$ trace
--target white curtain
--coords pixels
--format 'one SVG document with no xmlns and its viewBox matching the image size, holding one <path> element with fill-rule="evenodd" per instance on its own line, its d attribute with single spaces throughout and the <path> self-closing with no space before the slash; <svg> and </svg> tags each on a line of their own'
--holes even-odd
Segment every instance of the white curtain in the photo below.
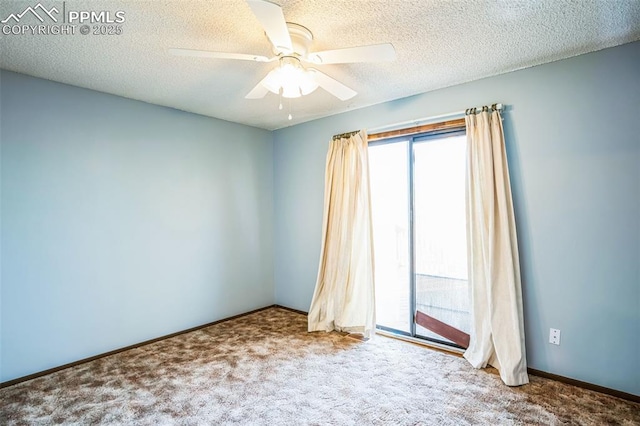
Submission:
<svg viewBox="0 0 640 426">
<path fill-rule="evenodd" d="M 373 249 L 367 136 L 365 130 L 360 132 L 337 136 L 331 141 L 326 161 L 322 244 L 319 268 L 315 290 L 308 317 L 308 331 L 339 331 L 361 333 L 367 338 L 371 336 L 375 327 L 374 275 Z"/>
<path fill-rule="evenodd" d="M 473 323 L 469 347 L 463 356 L 476 368 L 484 368 L 488 364 L 499 370 L 502 379 L 509 387 L 528 383 L 525 347 L 521 283 L 516 231 L 501 116 L 498 110 L 485 108 L 477 115 L 474 110 L 467 111 L 466 120 L 467 142 L 467 232 Z"/>
</svg>

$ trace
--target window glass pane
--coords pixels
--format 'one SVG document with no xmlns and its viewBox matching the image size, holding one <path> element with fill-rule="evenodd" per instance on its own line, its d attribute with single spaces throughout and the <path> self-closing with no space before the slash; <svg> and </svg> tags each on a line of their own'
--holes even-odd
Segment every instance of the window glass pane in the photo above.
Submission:
<svg viewBox="0 0 640 426">
<path fill-rule="evenodd" d="M 377 325 L 407 332 L 411 331 L 410 281 L 409 266 L 409 216 L 408 155 L 408 141 L 369 146 L 369 153 L 375 264 L 376 304 Z"/>
<path fill-rule="evenodd" d="M 414 214 L 416 310 L 466 333 L 470 331 L 470 302 L 467 270 L 465 197 L 466 138 L 464 135 L 434 139 L 414 144 Z M 446 337 L 417 325 L 415 334 L 447 342 L 451 342 Z"/>
</svg>

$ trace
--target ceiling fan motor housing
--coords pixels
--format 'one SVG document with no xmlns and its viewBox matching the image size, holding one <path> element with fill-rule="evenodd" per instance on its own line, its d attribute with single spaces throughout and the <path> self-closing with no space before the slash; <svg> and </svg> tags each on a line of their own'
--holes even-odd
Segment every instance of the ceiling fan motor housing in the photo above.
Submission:
<svg viewBox="0 0 640 426">
<path fill-rule="evenodd" d="M 301 58 L 306 58 L 311 44 L 313 40 L 313 35 L 310 30 L 303 26 L 298 24 L 287 22 L 286 24 L 291 40 L 293 52 L 288 52 L 274 47 L 274 53 L 277 55 L 283 55 L 287 56 L 291 55 L 295 55 Z"/>
</svg>

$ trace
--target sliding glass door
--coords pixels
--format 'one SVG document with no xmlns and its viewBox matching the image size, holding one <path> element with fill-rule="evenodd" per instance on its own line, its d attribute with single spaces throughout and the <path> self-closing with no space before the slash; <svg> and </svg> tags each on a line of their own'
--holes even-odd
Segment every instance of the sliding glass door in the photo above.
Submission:
<svg viewBox="0 0 640 426">
<path fill-rule="evenodd" d="M 466 139 L 463 130 L 444 133 L 435 133 L 384 141 L 369 145 L 376 273 L 376 308 L 379 328 L 460 347 L 467 347 L 470 327 L 470 302 L 467 272 L 465 207 L 465 183 Z"/>
<path fill-rule="evenodd" d="M 410 230 L 408 221 L 410 200 L 409 189 L 406 183 L 409 175 L 408 158 L 409 143 L 405 140 L 394 143 L 378 145 L 369 151 L 370 173 L 372 192 L 372 210 L 374 226 L 374 240 L 376 299 L 382 302 L 375 305 L 378 326 L 411 334 L 411 313 L 410 246 L 409 242 Z"/>
</svg>

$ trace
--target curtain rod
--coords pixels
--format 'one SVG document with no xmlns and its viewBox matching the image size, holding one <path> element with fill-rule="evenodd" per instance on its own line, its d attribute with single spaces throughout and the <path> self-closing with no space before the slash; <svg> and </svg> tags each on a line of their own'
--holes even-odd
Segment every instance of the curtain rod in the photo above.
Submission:
<svg viewBox="0 0 640 426">
<path fill-rule="evenodd" d="M 368 133 L 378 133 L 386 130 L 390 130 L 396 128 L 401 128 L 409 126 L 416 126 L 443 119 L 448 118 L 459 116 L 464 117 L 467 110 L 461 110 L 463 111 L 458 111 L 439 115 L 395 123 L 374 128 L 368 129 Z M 496 103 L 491 106 L 495 105 L 495 109 L 500 111 L 504 109 L 503 104 L 501 103 Z M 482 110 L 483 106 L 474 108 L 480 111 Z"/>
<path fill-rule="evenodd" d="M 359 130 L 355 130 L 357 131 L 353 131 L 335 135 L 333 136 L 333 140 L 337 140 L 343 138 L 347 138 L 359 133 L 361 131 Z"/>
</svg>

